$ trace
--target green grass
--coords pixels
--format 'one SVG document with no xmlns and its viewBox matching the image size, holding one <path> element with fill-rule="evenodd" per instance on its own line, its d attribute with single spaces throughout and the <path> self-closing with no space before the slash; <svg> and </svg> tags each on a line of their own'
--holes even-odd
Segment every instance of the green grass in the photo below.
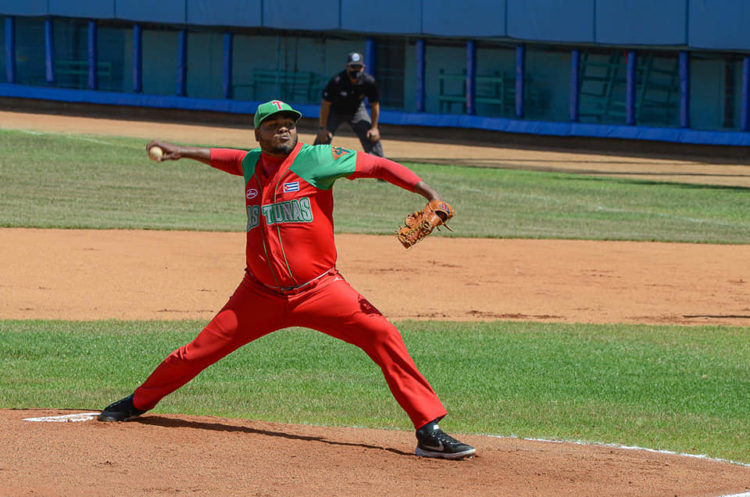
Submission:
<svg viewBox="0 0 750 497">
<path fill-rule="evenodd" d="M 750 328 L 733 327 L 610 326 L 525 323 L 446 323 L 406 322 L 399 325 L 412 355 L 451 413 L 446 422 L 449 431 L 615 443 L 701 454 L 750 463 Z M 245 227 L 242 180 L 191 161 L 157 164 L 145 158 L 145 140 L 0 130 L 0 227 L 241 230 Z M 651 240 L 689 242 L 750 243 L 750 189 L 662 183 L 539 172 L 408 164 L 456 207 L 455 233 L 442 236 Z M 393 400 L 377 367 L 359 350 L 313 331 L 294 329 L 267 336 L 214 365 L 159 405 L 155 412 L 228 416 L 283 422 L 410 429 L 408 419 Z M 132 391 L 170 351 L 192 339 L 204 322 L 35 321 L 0 321 L 0 408 L 57 408 L 98 409 Z M 335 185 L 337 231 L 391 234 L 407 212 L 422 206 L 421 198 L 375 180 L 340 181 Z"/>
<path fill-rule="evenodd" d="M 189 160 L 159 164 L 149 161 L 145 153 L 145 140 L 0 130 L 0 146 L 5 153 L 0 158 L 0 227 L 170 229 L 236 231 L 245 229 L 242 179 Z M 750 189 L 650 182 L 556 173 L 416 164 L 407 164 L 442 193 L 458 212 L 451 224 L 454 234 L 445 232 L 440 236 L 636 240 L 731 243 L 750 243 Z M 406 214 L 424 205 L 421 198 L 388 184 L 371 180 L 339 181 L 335 184 L 337 232 L 392 234 Z"/>
<path fill-rule="evenodd" d="M 445 424 L 451 431 L 616 443 L 707 455 L 748 463 L 750 459 L 750 329 L 734 327 L 696 327 L 544 324 L 540 323 L 439 323 L 405 322 L 399 325 L 412 355 L 451 413 Z M 267 336 L 220 361 L 160 404 L 154 412 L 214 415 L 286 422 L 410 429 L 409 420 L 391 397 L 378 368 L 358 349 L 319 333 L 292 328 Z M 160 322 L 120 322 L 0 321 L 0 406 L 15 408 L 33 407 L 98 409 L 132 391 L 170 351 L 192 339 L 205 323 L 194 321 Z"/>
</svg>

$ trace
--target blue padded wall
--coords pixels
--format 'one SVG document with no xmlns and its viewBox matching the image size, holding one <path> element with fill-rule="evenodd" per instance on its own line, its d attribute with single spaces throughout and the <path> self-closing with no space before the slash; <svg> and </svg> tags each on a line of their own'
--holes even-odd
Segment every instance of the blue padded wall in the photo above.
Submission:
<svg viewBox="0 0 750 497">
<path fill-rule="evenodd" d="M 108 19 L 178 25 L 186 24 L 237 27 L 262 27 L 319 31 L 339 30 L 369 34 L 378 33 L 400 35 L 423 34 L 461 38 L 503 37 L 530 42 L 591 43 L 631 46 L 639 45 L 721 50 L 750 50 L 750 0 L 381 0 L 377 3 L 358 0 L 289 0 L 283 3 L 276 0 L 0 0 L 0 15 L 37 17 L 56 16 L 90 19 Z"/>
<path fill-rule="evenodd" d="M 739 0 L 690 0 L 688 41 L 691 47 L 713 49 L 750 49 L 750 2 Z"/>
<path fill-rule="evenodd" d="M 422 33 L 449 36 L 481 37 L 486 36 L 506 36 L 506 21 L 505 16 L 506 0 L 476 0 L 469 2 L 462 0 L 433 0 L 424 2 L 422 9 Z"/>
<path fill-rule="evenodd" d="M 85 18 L 110 19 L 115 17 L 115 0 L 48 0 L 49 14 L 57 16 Z"/>
<path fill-rule="evenodd" d="M 187 22 L 190 24 L 222 26 L 261 26 L 262 0 L 187 0 Z"/>
<path fill-rule="evenodd" d="M 338 29 L 339 19 L 339 0 L 316 0 L 312 2 L 305 0 L 266 1 L 263 7 L 263 26 L 266 27 L 287 29 L 318 30 Z"/>
<path fill-rule="evenodd" d="M 186 0 L 129 0 L 116 2 L 116 17 L 120 19 L 136 21 L 165 23 L 184 24 L 186 21 Z"/>
<path fill-rule="evenodd" d="M 687 20 L 687 0 L 660 0 L 656 2 L 652 0 L 597 0 L 595 25 L 596 41 L 600 43 L 617 44 L 670 45 L 683 45 L 687 43 L 687 35 L 685 27 Z"/>
<path fill-rule="evenodd" d="M 527 40 L 539 40 L 565 42 L 594 42 L 594 22 L 595 0 L 508 0 L 507 19 L 508 35 L 512 37 Z"/>
<path fill-rule="evenodd" d="M 48 10 L 48 0 L 0 0 L 0 13 L 7 15 L 40 16 L 46 15 Z"/>
<path fill-rule="evenodd" d="M 390 33 L 411 34 L 420 33 L 422 29 L 421 22 L 422 0 L 381 0 L 377 2 L 363 2 L 359 0 L 341 0 L 341 29 L 369 33 Z"/>
<path fill-rule="evenodd" d="M 96 19 L 117 19 L 168 24 L 182 24 L 312 30 L 341 30 L 366 33 L 401 34 L 422 34 L 473 38 L 490 37 L 508 37 L 520 40 L 577 43 L 666 46 L 718 50 L 750 50 L 750 0 L 400 0 L 382 0 L 378 2 L 362 2 L 358 0 L 289 0 L 283 3 L 273 0 L 0 0 L 0 15 L 31 16 L 57 16 Z"/>
</svg>

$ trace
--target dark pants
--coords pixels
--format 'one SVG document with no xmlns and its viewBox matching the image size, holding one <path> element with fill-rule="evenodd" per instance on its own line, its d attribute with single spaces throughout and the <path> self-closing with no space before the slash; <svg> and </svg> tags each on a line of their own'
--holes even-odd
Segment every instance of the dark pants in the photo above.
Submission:
<svg viewBox="0 0 750 497">
<path fill-rule="evenodd" d="M 365 152 L 381 157 L 384 157 L 381 141 L 373 142 L 367 137 L 367 132 L 370 130 L 372 122 L 363 102 L 353 115 L 337 113 L 332 108 L 327 121 L 327 130 L 334 136 L 337 129 L 343 122 L 347 122 L 358 137 Z M 327 143 L 316 138 L 314 145 Z"/>
</svg>

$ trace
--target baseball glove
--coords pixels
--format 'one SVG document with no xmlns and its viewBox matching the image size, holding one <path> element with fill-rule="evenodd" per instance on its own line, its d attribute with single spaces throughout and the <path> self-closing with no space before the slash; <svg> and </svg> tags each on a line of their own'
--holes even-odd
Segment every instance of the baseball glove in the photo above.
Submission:
<svg viewBox="0 0 750 497">
<path fill-rule="evenodd" d="M 406 249 L 410 247 L 426 237 L 437 227 L 444 226 L 450 230 L 445 223 L 454 216 L 455 211 L 448 203 L 441 200 L 433 200 L 428 203 L 425 208 L 408 215 L 405 219 L 405 226 L 401 227 L 397 233 L 397 238 Z"/>
</svg>

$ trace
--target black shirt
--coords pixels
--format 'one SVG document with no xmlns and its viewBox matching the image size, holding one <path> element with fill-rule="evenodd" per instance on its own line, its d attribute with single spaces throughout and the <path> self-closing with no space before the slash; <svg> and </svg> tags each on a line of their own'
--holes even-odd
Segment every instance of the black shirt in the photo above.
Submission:
<svg viewBox="0 0 750 497">
<path fill-rule="evenodd" d="M 348 77 L 345 70 L 331 78 L 321 94 L 324 100 L 331 102 L 331 111 L 343 114 L 354 114 L 362 102 L 366 96 L 371 104 L 379 101 L 379 94 L 375 79 L 374 77 L 364 72 L 358 82 L 352 83 Z"/>
</svg>

